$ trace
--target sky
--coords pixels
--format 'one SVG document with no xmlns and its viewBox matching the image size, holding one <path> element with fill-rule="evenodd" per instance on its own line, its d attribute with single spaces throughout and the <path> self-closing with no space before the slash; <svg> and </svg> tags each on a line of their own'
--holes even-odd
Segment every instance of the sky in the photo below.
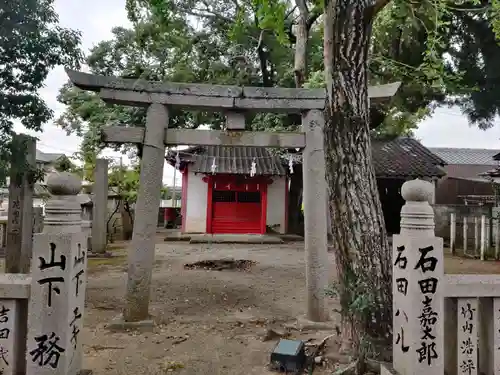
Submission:
<svg viewBox="0 0 500 375">
<path fill-rule="evenodd" d="M 111 29 L 116 26 L 129 26 L 130 24 L 126 17 L 125 0 L 56 0 L 54 6 L 59 15 L 61 25 L 67 27 L 81 31 L 82 35 L 82 47 L 85 53 L 94 45 L 111 37 Z M 469 125 L 466 117 L 462 115 L 457 108 L 438 108 L 432 117 L 422 122 L 414 135 L 427 147 L 485 148 L 500 149 L 500 119 L 497 119 L 494 128 L 484 131 Z M 75 136 L 67 136 L 65 132 L 51 123 L 44 125 L 43 133 L 30 133 L 38 137 L 37 148 L 43 152 L 62 153 L 70 155 L 78 150 L 80 139 Z M 42 97 L 54 112 L 56 119 L 64 110 L 64 106 L 57 101 L 56 97 L 61 86 L 67 81 L 67 77 L 62 67 L 57 67 L 49 75 L 41 92 Z M 167 164 L 164 168 L 163 182 L 171 186 L 173 182 L 174 169 Z M 119 158 L 122 154 L 104 151 L 102 155 Z M 19 123 L 14 129 L 19 132 L 29 133 Z M 176 184 L 180 185 L 180 177 L 177 173 Z"/>
</svg>

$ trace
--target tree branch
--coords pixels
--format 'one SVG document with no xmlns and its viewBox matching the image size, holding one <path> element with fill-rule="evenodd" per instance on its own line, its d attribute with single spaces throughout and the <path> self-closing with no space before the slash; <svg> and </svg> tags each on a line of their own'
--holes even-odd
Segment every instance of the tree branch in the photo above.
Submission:
<svg viewBox="0 0 500 375">
<path fill-rule="evenodd" d="M 372 17 L 374 18 L 385 6 L 389 4 L 391 0 L 377 0 L 371 8 Z"/>
<path fill-rule="evenodd" d="M 322 15 L 323 11 L 320 7 L 316 7 L 312 9 L 312 10 L 309 14 L 308 18 L 306 22 L 307 29 L 310 30 L 315 21 Z"/>
<path fill-rule="evenodd" d="M 296 7 L 298 7 L 300 12 L 303 16 L 307 17 L 309 13 L 306 2 L 305 0 L 296 0 Z"/>
</svg>

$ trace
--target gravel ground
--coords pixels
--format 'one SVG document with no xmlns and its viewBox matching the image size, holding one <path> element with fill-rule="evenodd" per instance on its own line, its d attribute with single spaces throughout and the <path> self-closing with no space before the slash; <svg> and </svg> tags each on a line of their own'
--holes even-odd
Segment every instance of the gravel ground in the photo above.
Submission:
<svg viewBox="0 0 500 375">
<path fill-rule="evenodd" d="M 160 238 L 157 246 L 150 309 L 156 324 L 154 332 L 110 332 L 103 326 L 119 314 L 123 305 L 123 298 L 126 279 L 126 259 L 124 250 L 116 251 L 123 256 L 108 260 L 90 260 L 84 339 L 85 367 L 93 370 L 95 375 L 136 374 L 161 374 L 172 373 L 184 375 L 204 374 L 271 374 L 266 368 L 271 351 L 278 339 L 262 341 L 268 327 L 283 331 L 283 327 L 292 323 L 305 312 L 305 268 L 302 243 L 275 245 L 190 244 L 183 242 L 162 243 Z M 499 262 L 484 262 L 457 257 L 446 256 L 445 269 L 447 273 L 500 273 Z M 223 258 L 246 259 L 256 262 L 248 271 L 225 270 L 213 271 L 196 269 L 184 270 L 184 264 L 204 260 Z M 291 330 L 291 337 L 305 340 L 311 338 L 320 339 L 332 333 L 331 331 L 303 331 Z M 314 374 L 331 374 L 331 369 L 319 367 Z M 331 312 L 336 307 L 333 300 L 329 300 Z"/>
<path fill-rule="evenodd" d="M 85 367 L 93 370 L 95 375 L 130 374 L 162 374 L 166 373 L 185 374 L 265 374 L 271 351 L 278 339 L 263 341 L 263 336 L 269 326 L 282 330 L 284 325 L 292 323 L 305 312 L 305 285 L 303 243 L 279 245 L 267 245 L 191 244 L 179 242 L 157 244 L 150 309 L 157 326 L 152 333 L 126 332 L 114 333 L 105 329 L 103 325 L 119 314 L 122 306 L 126 276 L 126 259 L 120 258 L 101 262 L 96 260 L 90 262 L 84 337 Z M 228 258 L 247 259 L 256 262 L 248 271 L 234 271 L 184 270 L 184 264 L 202 260 Z M 292 337 L 302 339 L 326 337 L 331 331 L 291 331 Z M 323 370 L 319 367 L 315 374 L 322 374 Z M 331 311 L 335 306 L 330 299 Z"/>
</svg>

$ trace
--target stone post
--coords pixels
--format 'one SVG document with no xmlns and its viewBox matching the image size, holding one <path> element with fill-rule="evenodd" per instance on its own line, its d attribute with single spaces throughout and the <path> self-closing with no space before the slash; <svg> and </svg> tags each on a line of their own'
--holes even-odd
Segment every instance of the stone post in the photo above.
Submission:
<svg viewBox="0 0 500 375">
<path fill-rule="evenodd" d="M 474 256 L 479 256 L 480 252 L 480 218 L 476 216 L 475 218 L 474 216 L 474 252 Z"/>
<path fill-rule="evenodd" d="M 42 207 L 33 207 L 33 233 L 41 233 L 43 230 L 43 211 Z"/>
<path fill-rule="evenodd" d="M 499 260 L 500 254 L 500 218 L 496 217 L 494 221 L 495 227 L 494 231 L 495 237 L 495 260 Z"/>
<path fill-rule="evenodd" d="M 325 163 L 323 133 L 324 119 L 322 111 L 316 110 L 311 110 L 304 115 L 302 121 L 302 130 L 306 136 L 306 146 L 303 152 L 303 188 L 305 249 L 306 267 L 307 303 L 307 319 L 314 321 L 323 321 L 328 319 L 325 303 L 325 291 L 328 286 L 327 226 L 329 210 L 325 203 L 327 199 L 325 173 Z"/>
<path fill-rule="evenodd" d="M 8 217 L 0 217 L 0 246 L 2 254 L 3 255 L 5 255 L 6 249 L 7 228 Z"/>
<path fill-rule="evenodd" d="M 108 201 L 108 159 L 97 159 L 96 162 L 94 174 L 94 185 L 92 190 L 93 196 L 93 211 L 91 237 L 92 247 L 92 253 L 97 254 L 102 254 L 106 252 L 107 238 Z"/>
<path fill-rule="evenodd" d="M 444 274 L 443 261 L 443 240 L 434 236 L 434 212 L 429 203 L 432 197 L 432 184 L 422 180 L 412 180 L 403 184 L 401 193 L 406 202 L 401 211 L 401 234 L 393 236 L 393 340 L 393 352 L 394 368 L 397 373 L 407 375 L 442 375 L 444 371 L 444 359 L 443 278 Z"/>
<path fill-rule="evenodd" d="M 452 254 L 455 255 L 456 251 L 456 243 L 455 245 L 456 237 L 456 215 L 455 213 L 451 213 L 450 216 L 450 249 Z"/>
<path fill-rule="evenodd" d="M 167 107 L 160 104 L 152 104 L 148 107 L 144 142 L 140 170 L 140 182 L 135 211 L 135 216 L 132 240 L 130 245 L 126 301 L 123 317 L 125 322 L 132 322 L 145 321 L 149 319 L 149 304 L 151 279 L 155 253 L 155 239 L 158 217 L 157 213 L 160 205 L 161 198 L 160 194 L 161 190 L 165 152 L 164 137 L 169 118 Z"/>
<path fill-rule="evenodd" d="M 485 254 L 488 241 L 487 240 L 486 215 L 482 215 L 481 218 L 481 222 L 480 249 L 480 259 L 484 261 L 485 259 Z"/>
<path fill-rule="evenodd" d="M 28 172 L 18 174 L 15 169 L 12 169 L 10 177 L 9 190 L 9 201 L 7 231 L 6 248 L 5 273 L 29 273 L 30 261 L 32 249 L 33 213 L 33 193 L 34 183 L 32 174 Z M 13 142 L 20 147 L 25 147 L 26 164 L 32 168 L 36 168 L 36 143 L 34 138 L 23 134 L 19 134 L 14 136 Z"/>
<path fill-rule="evenodd" d="M 80 334 L 83 329 L 84 307 L 86 280 L 86 265 L 87 249 L 85 235 L 81 229 L 80 204 L 77 195 L 81 188 L 81 180 L 76 176 L 66 172 L 50 174 L 47 179 L 47 186 L 52 196 L 46 206 L 46 215 L 43 233 L 35 234 L 32 262 L 32 276 L 28 315 L 28 329 L 26 353 L 27 375 L 76 375 L 80 372 L 82 363 L 82 347 Z"/>
<path fill-rule="evenodd" d="M 467 255 L 468 239 L 468 223 L 467 216 L 464 216 L 463 221 L 463 251 L 464 255 Z"/>
</svg>

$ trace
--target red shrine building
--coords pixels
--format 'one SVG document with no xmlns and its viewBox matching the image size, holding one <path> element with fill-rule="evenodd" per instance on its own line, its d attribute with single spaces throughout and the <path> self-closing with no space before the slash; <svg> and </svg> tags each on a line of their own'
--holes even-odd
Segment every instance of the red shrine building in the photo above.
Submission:
<svg viewBox="0 0 500 375">
<path fill-rule="evenodd" d="M 252 147 L 198 146 L 176 152 L 168 152 L 167 161 L 178 168 L 182 174 L 182 195 L 181 212 L 183 233 L 240 234 L 265 234 L 268 226 L 279 233 L 286 233 L 287 225 L 287 213 L 288 183 L 287 172 L 280 157 L 272 154 L 266 148 Z"/>
</svg>

